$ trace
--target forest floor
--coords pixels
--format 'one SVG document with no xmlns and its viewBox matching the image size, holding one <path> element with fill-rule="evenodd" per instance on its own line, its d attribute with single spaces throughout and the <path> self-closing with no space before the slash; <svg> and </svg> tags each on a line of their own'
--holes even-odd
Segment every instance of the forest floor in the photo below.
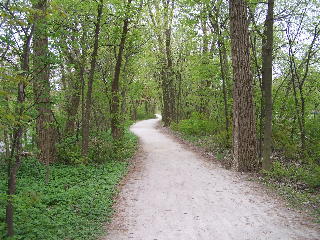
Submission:
<svg viewBox="0 0 320 240">
<path fill-rule="evenodd" d="M 159 118 L 137 122 L 131 129 L 140 139 L 141 149 L 135 160 L 134 166 L 124 181 L 117 200 L 116 211 L 112 221 L 107 227 L 108 234 L 102 240 L 122 240 L 126 239 L 143 240 L 204 240 L 208 239 L 223 240 L 235 239 L 239 240 L 280 239 L 287 240 L 291 239 L 303 240 L 320 239 L 320 227 L 314 223 L 307 217 L 287 207 L 285 203 L 261 184 L 249 180 L 248 175 L 233 172 L 223 168 L 213 161 L 208 161 L 199 154 L 158 128 Z"/>
</svg>

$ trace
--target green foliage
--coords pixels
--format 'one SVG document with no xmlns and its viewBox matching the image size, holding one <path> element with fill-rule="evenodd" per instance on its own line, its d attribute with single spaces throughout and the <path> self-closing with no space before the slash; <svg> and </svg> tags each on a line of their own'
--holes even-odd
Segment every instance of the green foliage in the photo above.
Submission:
<svg viewBox="0 0 320 240">
<path fill-rule="evenodd" d="M 216 128 L 216 126 L 212 120 L 206 120 L 201 114 L 197 113 L 193 113 L 189 119 L 181 120 L 178 124 L 174 123 L 172 126 L 173 129 L 187 135 L 197 135 L 201 136 L 206 135 L 210 135 L 215 132 Z"/>
<path fill-rule="evenodd" d="M 290 204 L 297 208 L 303 209 L 309 211 L 310 215 L 314 216 L 316 221 L 320 223 L 320 213 L 319 208 L 320 198 L 319 194 L 320 184 L 320 165 L 302 165 L 284 164 L 279 161 L 275 161 L 270 171 L 263 171 L 264 175 L 262 181 L 267 185 L 273 188 L 281 195 L 287 199 Z"/>
<path fill-rule="evenodd" d="M 213 135 L 214 141 L 218 147 L 218 148 L 225 149 L 230 149 L 232 145 L 231 138 L 231 132 L 227 132 L 226 130 L 222 130 Z"/>
<path fill-rule="evenodd" d="M 110 139 L 109 134 L 105 133 L 98 137 L 96 142 L 91 143 L 96 146 L 91 149 L 89 156 L 95 162 L 103 162 L 103 164 L 97 165 L 88 164 L 84 165 L 82 160 L 76 160 L 79 155 L 79 149 L 75 146 L 73 138 L 67 138 L 64 143 L 59 146 L 59 155 L 62 162 L 75 165 L 56 164 L 50 167 L 50 180 L 49 184 L 45 184 L 45 178 L 46 170 L 44 166 L 35 159 L 26 159 L 22 164 L 17 179 L 17 193 L 14 200 L 15 212 L 15 220 L 16 234 L 15 239 L 58 239 L 96 239 L 103 231 L 103 223 L 109 220 L 112 213 L 113 198 L 117 191 L 116 186 L 126 171 L 128 163 L 118 159 L 126 159 L 132 156 L 136 150 L 137 142 L 137 138 L 130 132 L 126 130 L 123 141 L 116 154 L 111 154 L 111 147 L 104 151 L 101 150 L 107 145 L 106 141 Z M 6 191 L 6 168 L 1 168 L 0 173 L 0 205 L 5 207 L 6 203 L 5 193 Z M 5 208 L 0 208 L 0 238 L 5 238 Z M 66 152 L 65 158 L 61 155 Z"/>
<path fill-rule="evenodd" d="M 113 159 L 119 159 L 114 155 L 113 148 L 114 143 L 111 135 L 109 130 L 109 132 L 95 133 L 94 132 L 90 138 L 89 148 L 89 152 L 88 156 L 91 161 L 97 163 L 101 163 L 112 160 Z"/>
<path fill-rule="evenodd" d="M 88 163 L 88 158 L 85 158 L 81 156 L 81 149 L 79 144 L 78 141 L 75 136 L 71 136 L 63 139 L 63 141 L 59 142 L 57 145 L 57 157 L 59 162 L 66 164 L 83 164 Z"/>
<path fill-rule="evenodd" d="M 309 118 L 306 124 L 307 134 L 309 136 L 308 141 L 307 158 L 307 162 L 313 164 L 320 164 L 320 130 L 319 132 L 320 126 L 320 114 L 316 114 L 318 115 L 314 115 L 310 120 Z"/>
<path fill-rule="evenodd" d="M 318 130 L 320 127 L 320 119 L 317 115 L 316 117 L 310 117 L 306 122 L 306 135 L 308 136 L 306 140 L 307 144 L 306 152 L 302 152 L 300 141 L 299 134 L 297 134 L 298 128 L 288 121 L 284 121 L 283 123 L 273 124 L 273 145 L 276 150 L 281 151 L 286 158 L 292 160 L 304 162 L 306 164 L 320 164 L 320 133 Z"/>
<path fill-rule="evenodd" d="M 140 108 L 139 108 L 137 112 L 137 120 L 142 120 L 151 119 L 155 118 L 155 117 L 154 113 L 146 112 L 144 109 Z"/>
<path fill-rule="evenodd" d="M 135 135 L 130 132 L 131 131 L 126 130 L 123 137 L 120 141 L 116 143 L 112 138 L 110 131 L 104 132 L 98 132 L 92 133 L 90 139 L 89 148 L 89 152 L 88 157 L 83 157 L 81 154 L 81 149 L 80 145 L 81 141 L 74 136 L 64 138 L 64 140 L 57 144 L 57 155 L 59 163 L 68 164 L 85 164 L 92 163 L 99 164 L 114 160 L 119 160 L 126 159 L 132 156 L 136 149 L 137 143 L 137 139 Z"/>
<path fill-rule="evenodd" d="M 128 130 L 125 130 L 124 134 L 121 140 L 117 141 L 112 140 L 111 135 L 112 134 L 106 135 L 105 135 L 109 141 L 110 142 L 104 141 L 104 146 L 109 148 L 107 150 L 102 148 L 104 148 L 105 147 L 100 147 L 98 148 L 97 146 L 91 148 L 89 155 L 91 159 L 92 159 L 96 162 L 101 162 L 111 160 L 122 160 L 130 158 L 135 152 L 137 149 L 137 138 L 133 133 Z M 104 159 L 102 154 L 100 154 L 104 152 L 105 154 L 109 154 L 107 158 Z M 97 151 L 98 149 L 102 150 L 101 151 Z"/>
<path fill-rule="evenodd" d="M 265 172 L 267 177 L 268 178 L 273 181 L 281 182 L 288 185 L 295 187 L 295 188 L 310 191 L 315 191 L 320 188 L 320 165 L 308 166 L 296 166 L 291 164 L 287 166 L 278 161 L 274 162 L 271 170 Z"/>
<path fill-rule="evenodd" d="M 280 124 L 278 125 L 274 125 L 273 130 L 273 145 L 275 149 L 280 150 L 281 150 L 285 157 L 289 159 L 297 159 L 298 157 L 299 151 L 300 149 L 298 144 L 297 143 L 298 139 L 296 139 L 290 136 L 290 130 L 287 125 L 283 124 L 284 125 Z"/>
</svg>

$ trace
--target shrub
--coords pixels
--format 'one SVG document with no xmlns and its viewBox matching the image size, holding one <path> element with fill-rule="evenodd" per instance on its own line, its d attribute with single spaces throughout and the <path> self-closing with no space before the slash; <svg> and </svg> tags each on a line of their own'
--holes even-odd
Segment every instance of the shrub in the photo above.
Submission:
<svg viewBox="0 0 320 240">
<path fill-rule="evenodd" d="M 204 118 L 201 114 L 197 113 L 193 113 L 190 119 L 181 120 L 178 124 L 174 124 L 172 127 L 173 129 L 178 131 L 186 135 L 199 135 L 197 136 L 209 135 L 215 132 L 216 131 L 216 127 L 213 121 L 211 120 L 204 119 Z"/>
<path fill-rule="evenodd" d="M 88 158 L 86 158 L 82 157 L 81 153 L 81 149 L 78 140 L 75 136 L 68 136 L 70 137 L 65 137 L 61 142 L 56 145 L 57 147 L 57 154 L 58 162 L 66 164 L 83 164 L 88 163 Z"/>
<path fill-rule="evenodd" d="M 218 147 L 224 149 L 228 149 L 232 146 L 231 137 L 231 133 L 229 133 L 225 130 L 221 130 L 223 131 L 220 131 L 213 136 L 215 142 Z"/>
<path fill-rule="evenodd" d="M 103 163 L 107 161 L 109 161 L 115 158 L 113 151 L 113 140 L 110 131 L 106 132 L 102 132 L 98 133 L 97 132 L 91 135 L 89 145 L 89 152 L 88 156 L 91 161 L 95 163 Z"/>
<path fill-rule="evenodd" d="M 59 163 L 70 164 L 82 164 L 95 163 L 100 164 L 109 161 L 113 160 L 126 159 L 130 157 L 134 152 L 136 150 L 137 140 L 136 136 L 129 131 L 125 130 L 123 138 L 117 144 L 112 138 L 110 131 L 102 132 L 93 132 L 90 137 L 88 157 L 83 157 L 81 154 L 81 148 L 80 143 L 75 136 L 67 137 L 57 145 L 57 154 Z"/>
<path fill-rule="evenodd" d="M 270 171 L 265 172 L 268 178 L 275 181 L 284 183 L 293 187 L 307 190 L 311 192 L 315 191 L 320 188 L 320 165 L 298 166 L 292 164 L 288 165 L 285 165 L 278 161 L 277 161 L 273 163 L 273 166 Z"/>
</svg>

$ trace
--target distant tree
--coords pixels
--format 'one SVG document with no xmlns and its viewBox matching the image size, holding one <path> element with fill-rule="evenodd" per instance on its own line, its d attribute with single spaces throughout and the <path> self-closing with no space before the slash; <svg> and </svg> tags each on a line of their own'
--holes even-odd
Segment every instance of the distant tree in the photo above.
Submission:
<svg viewBox="0 0 320 240">
<path fill-rule="evenodd" d="M 114 76 L 112 81 L 111 94 L 112 95 L 111 100 L 111 127 L 112 135 L 114 140 L 118 140 L 121 138 L 122 132 L 121 127 L 120 110 L 120 97 L 121 93 L 119 88 L 120 84 L 119 79 L 120 81 L 120 75 L 123 58 L 123 54 L 125 49 L 125 45 L 129 28 L 129 14 L 132 0 L 128 0 L 126 7 L 126 15 L 124 19 L 123 24 L 119 48 L 116 59 L 116 63 L 114 71 Z"/>
</svg>

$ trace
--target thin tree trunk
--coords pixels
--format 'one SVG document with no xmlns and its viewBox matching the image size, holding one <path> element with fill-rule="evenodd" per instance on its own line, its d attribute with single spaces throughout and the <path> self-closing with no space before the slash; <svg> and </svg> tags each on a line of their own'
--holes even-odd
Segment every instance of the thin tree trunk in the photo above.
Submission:
<svg viewBox="0 0 320 240">
<path fill-rule="evenodd" d="M 169 124 L 174 120 L 175 110 L 175 90 L 173 82 L 174 81 L 173 72 L 173 64 L 171 50 L 171 27 L 167 27 L 169 28 L 165 30 L 166 42 L 165 47 L 166 45 L 166 58 L 167 62 L 166 69 L 166 84 L 168 96 L 167 102 L 168 100 L 168 116 Z"/>
<path fill-rule="evenodd" d="M 202 6 L 201 17 L 200 21 L 201 23 L 201 27 L 203 35 L 202 38 L 202 64 L 206 66 L 209 64 L 209 41 L 207 25 L 207 16 L 206 11 L 204 6 Z M 201 113 L 206 115 L 207 116 L 209 115 L 209 111 L 208 106 L 209 100 L 208 91 L 211 83 L 209 79 L 201 79 L 200 88 L 200 111 Z"/>
<path fill-rule="evenodd" d="M 222 80 L 223 99 L 224 103 L 224 110 L 225 120 L 225 124 L 227 135 L 228 137 L 229 135 L 229 128 L 230 124 L 229 120 L 228 101 L 227 88 L 228 72 L 226 68 L 227 63 L 224 58 L 224 50 L 226 53 L 226 50 L 224 44 L 220 43 L 219 44 L 219 50 L 220 64 Z"/>
<path fill-rule="evenodd" d="M 5 155 L 7 159 L 10 155 L 10 148 L 9 143 L 10 145 L 9 141 L 10 143 L 9 138 L 9 134 L 7 130 L 8 129 L 4 129 L 3 136 L 4 134 L 4 141 Z"/>
<path fill-rule="evenodd" d="M 224 39 L 222 35 L 221 28 L 221 27 L 218 20 L 219 18 L 219 8 L 215 7 L 214 8 L 214 17 L 211 12 L 209 12 L 210 20 L 213 30 L 218 34 L 217 41 L 219 56 L 220 67 L 222 82 L 222 88 L 224 107 L 225 123 L 225 127 L 227 134 L 228 140 L 229 138 L 230 118 L 229 114 L 228 105 L 228 93 L 227 91 L 229 79 L 229 66 L 228 61 L 227 52 Z"/>
<path fill-rule="evenodd" d="M 300 138 L 301 140 L 302 152 L 304 156 L 306 149 L 306 139 L 305 122 L 305 99 L 304 94 L 303 87 L 299 87 L 300 98 L 301 106 L 301 131 Z"/>
<path fill-rule="evenodd" d="M 227 97 L 228 99 L 227 88 L 227 83 L 229 79 L 228 66 L 227 57 L 227 53 L 226 49 L 225 44 L 221 36 L 221 33 L 219 25 L 217 23 L 218 29 L 217 28 L 219 34 L 218 41 L 219 55 L 221 72 L 222 80 L 222 85 L 224 105 L 225 123 L 225 125 L 227 133 L 228 135 L 230 123 L 229 120 L 229 115 Z"/>
<path fill-rule="evenodd" d="M 128 31 L 129 19 L 128 14 L 124 20 L 121 37 L 118 54 L 117 55 L 117 59 L 115 67 L 114 76 L 112 83 L 111 94 L 112 98 L 111 103 L 111 128 L 112 136 L 114 140 L 118 140 L 121 138 L 122 134 L 122 130 L 120 125 L 121 123 L 121 118 L 119 110 L 120 106 L 120 92 L 119 88 L 120 82 L 120 76 L 122 63 L 122 59 L 125 46 L 126 39 Z M 127 7 L 127 11 L 131 10 L 130 9 L 131 4 L 132 0 L 128 0 Z"/>
<path fill-rule="evenodd" d="M 273 18 L 274 0 L 268 0 L 268 9 L 267 16 L 265 22 L 263 39 L 262 44 L 262 82 L 264 102 L 264 124 L 263 128 L 264 136 L 263 134 L 262 155 L 262 168 L 266 170 L 270 169 L 271 165 L 272 140 L 272 79 L 273 43 L 273 26 L 274 20 Z"/>
<path fill-rule="evenodd" d="M 14 212 L 13 197 L 16 192 L 16 178 L 21 159 L 22 143 L 22 139 L 24 130 L 23 125 L 20 121 L 22 116 L 24 112 L 24 108 L 23 104 L 25 101 L 25 84 L 23 79 L 18 85 L 18 92 L 17 101 L 19 105 L 17 112 L 19 118 L 18 124 L 14 127 L 13 139 L 11 148 L 11 152 L 8 161 L 8 182 L 6 214 L 6 218 L 7 232 L 8 237 L 14 237 Z M 21 62 L 22 76 L 26 77 L 29 71 L 29 60 L 31 39 L 33 32 L 32 28 L 30 35 L 26 36 L 26 41 L 24 44 L 23 52 Z"/>
<path fill-rule="evenodd" d="M 70 90 L 72 91 L 70 99 L 67 108 L 66 113 L 67 111 L 67 119 L 65 129 L 65 133 L 68 137 L 69 134 L 70 136 L 74 134 L 76 126 L 76 119 L 80 103 L 81 91 L 81 83 L 84 82 L 84 67 L 82 64 L 80 67 L 79 65 L 78 73 L 79 79 L 74 79 Z"/>
<path fill-rule="evenodd" d="M 258 169 L 256 138 L 256 131 L 254 110 L 252 88 L 252 82 L 253 80 L 250 68 L 249 35 L 248 27 L 247 10 L 246 2 L 243 0 L 229 0 L 230 25 L 231 41 L 234 84 L 233 93 L 234 102 L 233 109 L 233 168 L 239 171 L 254 171 Z"/>
<path fill-rule="evenodd" d="M 178 86 L 177 103 L 177 111 L 176 122 L 179 122 L 182 118 L 182 106 L 181 102 L 182 94 L 182 78 L 181 73 L 179 70 L 177 73 Z"/>
<path fill-rule="evenodd" d="M 93 84 L 95 71 L 98 52 L 99 42 L 100 26 L 103 8 L 103 0 L 100 0 L 99 6 L 98 7 L 97 20 L 95 28 L 94 43 L 93 50 L 91 58 L 90 73 L 89 71 L 88 86 L 85 107 L 85 111 L 83 115 L 84 116 L 82 124 L 82 154 L 83 156 L 87 156 L 88 152 L 89 141 L 90 121 L 91 116 L 92 98 Z"/>
</svg>

